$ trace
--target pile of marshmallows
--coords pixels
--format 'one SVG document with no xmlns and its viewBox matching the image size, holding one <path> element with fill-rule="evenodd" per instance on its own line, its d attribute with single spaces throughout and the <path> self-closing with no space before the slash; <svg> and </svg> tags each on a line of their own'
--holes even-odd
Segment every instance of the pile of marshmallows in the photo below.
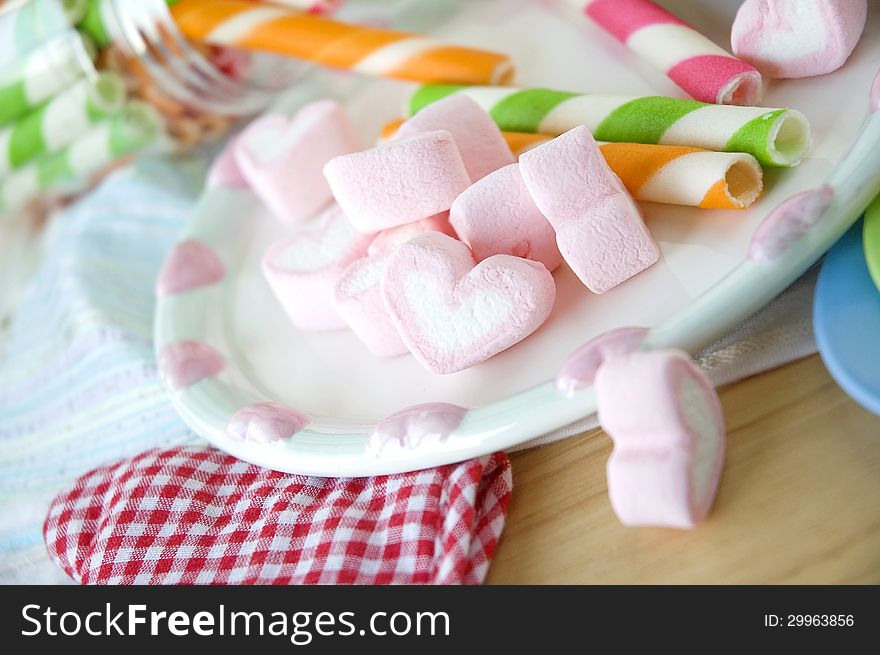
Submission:
<svg viewBox="0 0 880 655">
<path fill-rule="evenodd" d="M 304 106 L 293 118 L 271 115 L 256 121 L 241 134 L 234 148 L 236 162 L 250 186 L 280 220 L 298 229 L 269 248 L 263 260 L 264 274 L 292 322 L 301 330 L 331 330 L 350 327 L 372 353 L 383 358 L 411 353 L 427 370 L 443 375 L 471 367 L 518 343 L 540 327 L 552 311 L 557 290 L 551 273 L 564 260 L 589 290 L 601 294 L 652 265 L 660 256 L 636 205 L 617 176 L 608 167 L 590 132 L 581 126 L 521 155 L 518 164 L 492 118 L 467 96 L 455 95 L 427 107 L 401 126 L 393 141 L 362 151 L 349 120 L 337 102 L 323 100 Z"/>
</svg>

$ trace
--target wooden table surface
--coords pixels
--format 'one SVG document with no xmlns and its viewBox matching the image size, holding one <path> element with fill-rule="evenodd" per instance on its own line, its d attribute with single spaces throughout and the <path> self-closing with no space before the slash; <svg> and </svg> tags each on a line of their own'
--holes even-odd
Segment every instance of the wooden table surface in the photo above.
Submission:
<svg viewBox="0 0 880 655">
<path fill-rule="evenodd" d="M 727 457 L 718 497 L 708 520 L 694 531 L 622 527 L 615 518 L 606 495 L 605 463 L 611 451 L 610 440 L 599 429 L 547 446 L 512 455 L 514 488 L 507 526 L 488 577 L 489 583 L 880 583 L 880 418 L 859 407 L 836 386 L 817 355 L 724 388 L 720 392 L 728 429 Z"/>
</svg>

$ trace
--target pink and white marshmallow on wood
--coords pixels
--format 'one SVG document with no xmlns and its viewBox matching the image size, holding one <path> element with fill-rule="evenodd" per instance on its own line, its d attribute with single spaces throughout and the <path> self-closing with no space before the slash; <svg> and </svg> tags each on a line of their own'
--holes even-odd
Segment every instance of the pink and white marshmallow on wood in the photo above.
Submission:
<svg viewBox="0 0 880 655">
<path fill-rule="evenodd" d="M 751 63 L 767 76 L 774 78 L 797 78 L 821 75 L 834 71 L 844 64 L 858 43 L 866 22 L 867 12 L 867 0 L 746 0 L 739 9 L 732 27 L 731 40 L 734 54 Z"/>
<path fill-rule="evenodd" d="M 324 171 L 335 198 L 357 229 L 363 232 L 376 232 L 423 219 L 448 210 L 456 197 L 470 185 L 471 181 L 452 135 L 447 130 L 438 130 L 391 141 L 368 150 L 334 158 L 325 165 Z"/>
<path fill-rule="evenodd" d="M 404 138 L 425 132 L 437 130 L 447 130 L 453 136 L 471 180 L 475 182 L 496 170 L 515 162 L 515 158 L 495 121 L 472 99 L 462 94 L 453 94 L 424 108 L 400 126 L 396 134 L 397 138 Z"/>
<path fill-rule="evenodd" d="M 476 264 L 468 247 L 458 240 L 436 232 L 429 232 L 413 238 L 391 254 L 381 284 L 383 299 L 390 315 L 403 341 L 418 361 L 430 371 L 440 374 L 453 373 L 482 362 L 519 342 L 537 329 L 548 317 L 555 301 L 556 289 L 552 276 L 542 264 L 506 255 L 496 255 Z"/>
<path fill-rule="evenodd" d="M 761 75 L 754 66 L 735 57 L 680 19 L 650 0 L 569 0 L 574 4 L 583 9 L 588 16 L 643 59 L 666 73 L 669 78 L 696 100 L 709 103 L 754 106 L 760 101 L 763 85 Z"/>
<path fill-rule="evenodd" d="M 263 258 L 263 272 L 276 297 L 295 326 L 302 330 L 330 330 L 346 328 L 346 323 L 337 311 L 334 300 L 335 287 L 341 275 L 352 262 L 365 256 L 372 237 L 356 231 L 337 205 L 333 205 L 309 224 L 301 227 L 289 237 L 270 246 Z"/>
<path fill-rule="evenodd" d="M 235 156 L 240 169 L 253 191 L 279 220 L 288 225 L 299 224 L 313 217 L 333 201 L 330 188 L 323 174 L 324 165 L 333 158 L 358 151 L 360 147 L 353 128 L 342 107 L 335 101 L 323 100 L 306 105 L 293 116 L 268 115 L 256 120 L 236 140 Z"/>
<path fill-rule="evenodd" d="M 555 230 L 557 244 L 564 259 L 582 282 L 594 293 L 602 293 L 618 285 L 652 265 L 659 259 L 659 249 L 644 223 L 640 211 L 621 181 L 608 166 L 595 140 L 585 127 L 579 126 L 552 140 L 522 154 L 519 166 L 524 182 L 535 204 Z"/>
<path fill-rule="evenodd" d="M 505 254 L 541 262 L 548 270 L 553 271 L 562 261 L 553 228 L 534 203 L 523 181 L 518 164 L 511 164 L 488 175 L 471 186 L 456 199 L 450 212 L 450 221 L 460 239 L 469 245 L 476 260 L 480 261 L 494 255 Z"/>
<path fill-rule="evenodd" d="M 652 351 L 613 356 L 604 361 L 596 374 L 595 383 L 599 422 L 615 443 L 607 465 L 608 490 L 612 506 L 621 523 L 631 526 L 661 526 L 679 528 L 693 528 L 707 516 L 716 495 L 724 461 L 725 433 L 723 414 L 717 394 L 711 384 L 685 353 L 678 351 Z"/>
</svg>

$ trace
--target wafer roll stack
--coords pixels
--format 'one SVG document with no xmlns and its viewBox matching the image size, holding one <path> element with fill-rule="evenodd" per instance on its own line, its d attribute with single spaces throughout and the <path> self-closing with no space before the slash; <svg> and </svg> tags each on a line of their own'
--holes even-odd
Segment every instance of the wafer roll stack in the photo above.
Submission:
<svg viewBox="0 0 880 655">
<path fill-rule="evenodd" d="M 40 46 L 49 39 L 63 32 L 81 20 L 85 12 L 87 0 L 32 0 L 14 9 L 0 14 L 0 68 L 15 61 L 33 49 Z"/>
<path fill-rule="evenodd" d="M 71 30 L 56 37 L 7 66 L 0 68 L 0 126 L 13 121 L 33 110 L 50 98 L 94 70 L 91 61 L 94 51 L 88 40 L 84 40 L 77 32 Z"/>
<path fill-rule="evenodd" d="M 161 119 L 156 111 L 148 105 L 138 102 L 131 102 L 118 114 L 97 124 L 61 151 L 47 156 L 14 171 L 0 183 L 0 213 L 10 212 L 19 208 L 41 192 L 55 188 L 59 185 L 87 178 L 124 156 L 147 147 L 157 140 L 161 131 Z"/>
<path fill-rule="evenodd" d="M 109 72 L 100 74 L 95 80 L 84 78 L 54 97 L 38 109 L 4 128 L 0 128 L 0 177 L 30 161 L 45 154 L 59 151 L 97 122 L 121 110 L 125 100 L 125 84 L 118 75 Z"/>
</svg>

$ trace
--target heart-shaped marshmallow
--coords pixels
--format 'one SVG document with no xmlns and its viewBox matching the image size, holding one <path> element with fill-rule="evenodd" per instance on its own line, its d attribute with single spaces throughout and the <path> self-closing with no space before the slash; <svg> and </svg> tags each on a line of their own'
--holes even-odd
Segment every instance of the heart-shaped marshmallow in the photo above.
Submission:
<svg viewBox="0 0 880 655">
<path fill-rule="evenodd" d="M 374 256 L 391 253 L 398 247 L 417 235 L 426 232 L 440 232 L 453 237 L 457 236 L 449 222 L 449 212 L 443 212 L 431 217 L 378 232 L 368 249 L 368 255 Z"/>
<path fill-rule="evenodd" d="M 335 301 L 337 310 L 348 325 L 373 354 L 379 357 L 392 357 L 408 353 L 408 349 L 401 339 L 396 328 L 387 311 L 381 293 L 381 280 L 385 270 L 389 255 L 385 254 L 358 259 L 349 265 L 338 280 L 335 291 Z"/>
<path fill-rule="evenodd" d="M 235 153 L 239 137 L 234 137 L 228 142 L 220 153 L 215 158 L 206 178 L 206 187 L 222 187 L 234 189 L 245 189 L 250 187 L 237 162 Z"/>
<path fill-rule="evenodd" d="M 365 256 L 372 237 L 356 231 L 337 205 L 333 205 L 319 216 L 287 238 L 272 245 L 265 254 L 263 261 L 264 274 L 277 298 L 296 327 L 305 330 L 329 330 L 345 328 L 346 324 L 334 306 L 334 290 L 341 273 L 355 260 Z"/>
<path fill-rule="evenodd" d="M 496 254 L 507 254 L 540 262 L 551 272 L 563 261 L 556 242 L 556 235 L 552 226 L 535 205 L 522 179 L 518 164 L 510 164 L 488 175 L 465 190 L 454 202 L 450 212 L 450 222 L 461 239 L 470 246 L 474 257 L 479 261 Z"/>
<path fill-rule="evenodd" d="M 865 26 L 867 14 L 867 0 L 746 0 L 740 7 L 732 27 L 731 37 L 733 52 L 740 58 L 751 63 L 765 74 L 775 78 L 798 78 L 825 74 L 833 71 L 843 65 L 857 44 Z"/>
<path fill-rule="evenodd" d="M 323 173 L 324 164 L 336 157 L 354 152 L 360 149 L 357 137 L 342 107 L 334 101 L 324 100 L 309 104 L 300 109 L 295 116 L 267 115 L 253 122 L 238 138 L 235 153 L 238 164 L 251 187 L 277 218 L 287 224 L 297 224 L 309 219 L 331 202 L 332 194 Z"/>
<path fill-rule="evenodd" d="M 373 354 L 379 357 L 392 357 L 408 353 L 408 349 L 401 339 L 395 326 L 387 312 L 381 293 L 381 280 L 390 254 L 413 237 L 426 232 L 439 232 L 454 237 L 455 233 L 448 222 L 448 211 L 434 216 L 383 231 L 376 235 L 368 249 L 368 257 L 357 260 L 349 265 L 338 281 L 335 293 L 335 299 L 337 310 L 349 326 Z"/>
<path fill-rule="evenodd" d="M 520 171 L 526 186 L 536 205 L 553 226 L 560 252 L 578 278 L 594 293 L 602 293 L 621 283 L 655 263 L 659 257 L 659 249 L 645 226 L 638 208 L 621 181 L 608 166 L 592 135 L 584 126 L 579 126 L 552 140 L 522 154 L 520 158 Z"/>
<path fill-rule="evenodd" d="M 391 141 L 372 149 L 334 158 L 325 166 L 324 171 L 335 198 L 357 228 L 363 232 L 375 232 L 423 219 L 448 210 L 456 197 L 470 185 L 470 179 L 452 135 L 443 129 Z"/>
<path fill-rule="evenodd" d="M 416 359 L 431 371 L 441 374 L 456 372 L 483 361 L 515 344 L 536 330 L 548 317 L 555 301 L 556 289 L 552 276 L 542 264 L 506 255 L 497 255 L 484 260 L 475 266 L 469 248 L 463 243 L 440 233 L 430 232 L 415 237 L 400 247 L 390 256 L 382 281 L 382 294 L 386 307 L 404 342 Z"/>
<path fill-rule="evenodd" d="M 704 519 L 712 505 L 720 479 L 724 457 L 725 432 L 723 415 L 718 397 L 711 384 L 685 353 L 678 351 L 653 351 L 611 356 L 599 367 L 595 380 L 599 422 L 614 441 L 614 449 L 607 463 L 608 489 L 614 512 L 625 525 L 691 528 Z"/>
<path fill-rule="evenodd" d="M 515 159 L 500 130 L 490 116 L 472 99 L 463 94 L 453 94 L 420 110 L 417 114 L 403 123 L 398 129 L 396 135 L 399 139 L 425 132 L 436 130 L 448 130 L 457 145 L 466 169 L 472 181 L 476 182 L 495 170 L 514 163 Z"/>
</svg>

